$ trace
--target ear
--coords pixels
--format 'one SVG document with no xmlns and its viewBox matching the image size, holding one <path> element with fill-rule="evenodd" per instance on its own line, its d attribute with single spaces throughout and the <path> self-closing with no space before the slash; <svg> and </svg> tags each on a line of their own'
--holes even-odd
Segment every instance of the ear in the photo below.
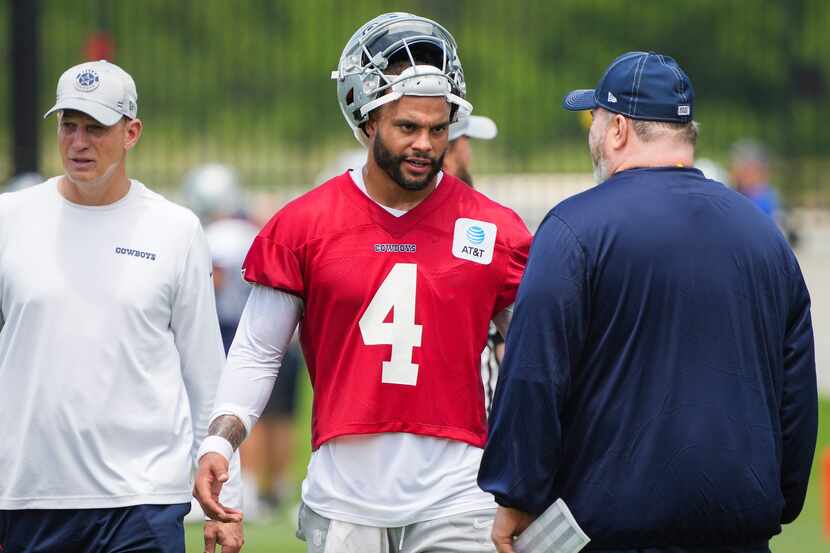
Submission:
<svg viewBox="0 0 830 553">
<path fill-rule="evenodd" d="M 613 150 L 620 150 L 626 147 L 630 139 L 629 133 L 633 132 L 633 127 L 628 119 L 619 114 L 614 114 L 607 131 L 606 142 Z"/>
<path fill-rule="evenodd" d="M 126 120 L 124 134 L 124 146 L 125 150 L 130 150 L 136 145 L 142 133 L 143 127 L 143 122 L 138 118 Z"/>
<path fill-rule="evenodd" d="M 369 115 L 368 120 L 362 126 L 362 130 L 367 136 L 370 143 L 373 139 L 377 131 L 380 115 L 379 113 L 373 113 Z"/>
</svg>

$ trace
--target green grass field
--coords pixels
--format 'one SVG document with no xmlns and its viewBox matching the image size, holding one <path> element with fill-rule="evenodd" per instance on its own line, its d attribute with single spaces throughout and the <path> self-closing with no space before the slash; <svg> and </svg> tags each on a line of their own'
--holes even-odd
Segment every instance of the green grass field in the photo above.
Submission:
<svg viewBox="0 0 830 553">
<path fill-rule="evenodd" d="M 821 458 L 826 451 L 830 452 L 830 398 L 821 400 L 820 409 L 819 434 L 817 452 L 807 498 L 804 510 L 795 523 L 785 526 L 781 534 L 772 541 L 772 553 L 825 553 L 830 550 L 830 537 L 826 537 L 823 533 L 821 493 L 823 483 L 820 471 Z M 242 550 L 247 553 L 306 553 L 305 544 L 294 537 L 295 523 L 295 509 L 288 507 L 279 514 L 270 524 L 247 524 L 245 530 L 246 545 Z M 298 482 L 302 480 L 310 450 L 308 440 L 310 392 L 304 380 L 305 385 L 301 407 L 301 414 L 297 422 L 297 452 L 294 465 L 294 475 Z M 195 553 L 204 551 L 200 526 L 192 525 L 187 528 L 187 553 Z"/>
</svg>

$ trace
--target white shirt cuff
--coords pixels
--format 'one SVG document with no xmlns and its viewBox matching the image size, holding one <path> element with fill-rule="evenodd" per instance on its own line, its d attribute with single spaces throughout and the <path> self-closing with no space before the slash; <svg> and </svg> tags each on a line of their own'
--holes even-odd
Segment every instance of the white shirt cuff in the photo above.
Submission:
<svg viewBox="0 0 830 553">
<path fill-rule="evenodd" d="M 231 443 L 226 439 L 220 436 L 214 435 L 210 435 L 204 439 L 197 453 L 197 462 L 204 454 L 212 452 L 218 453 L 221 455 L 229 462 L 233 454 L 233 448 Z"/>
</svg>

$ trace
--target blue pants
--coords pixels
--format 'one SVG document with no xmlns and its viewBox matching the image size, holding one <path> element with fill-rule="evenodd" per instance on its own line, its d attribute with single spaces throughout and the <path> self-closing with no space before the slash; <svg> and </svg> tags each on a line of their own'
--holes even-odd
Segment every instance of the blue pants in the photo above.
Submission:
<svg viewBox="0 0 830 553">
<path fill-rule="evenodd" d="M 190 510 L 190 503 L 169 505 L 140 505 L 120 508 L 98 509 L 54 509 L 0 510 L 0 553 L 185 553 L 183 518 Z"/>
</svg>

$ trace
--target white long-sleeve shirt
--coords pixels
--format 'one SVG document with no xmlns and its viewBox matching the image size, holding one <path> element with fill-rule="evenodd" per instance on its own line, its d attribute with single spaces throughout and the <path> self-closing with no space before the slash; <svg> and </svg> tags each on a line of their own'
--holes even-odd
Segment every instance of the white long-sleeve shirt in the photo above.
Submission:
<svg viewBox="0 0 830 553">
<path fill-rule="evenodd" d="M 224 360 L 211 281 L 211 263 L 198 218 L 133 180 L 127 195 L 113 204 L 95 207 L 72 204 L 57 191 L 58 177 L 32 188 L 0 196 L 0 416 L 4 428 L 0 445 L 0 509 L 109 508 L 140 504 L 166 504 L 190 502 L 195 453 L 206 432 L 215 389 Z M 232 470 L 232 479 L 221 500 L 232 507 L 241 506 L 237 470 Z"/>
</svg>

